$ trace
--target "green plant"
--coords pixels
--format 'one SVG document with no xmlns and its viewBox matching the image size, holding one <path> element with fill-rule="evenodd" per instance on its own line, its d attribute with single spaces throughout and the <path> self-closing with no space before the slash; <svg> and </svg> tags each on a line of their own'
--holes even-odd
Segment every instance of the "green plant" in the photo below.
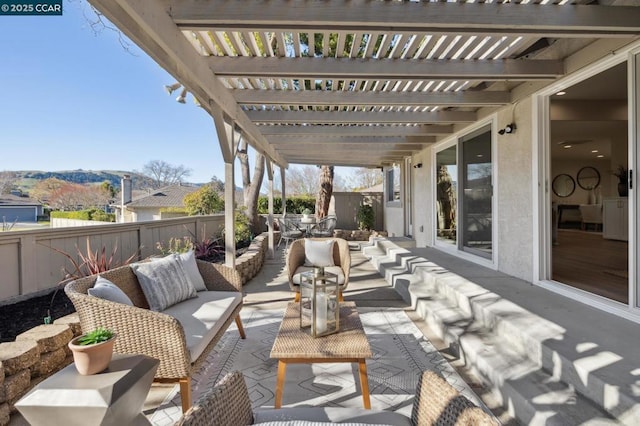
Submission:
<svg viewBox="0 0 640 426">
<path fill-rule="evenodd" d="M 312 210 L 308 208 L 305 208 L 302 212 L 302 214 L 307 215 L 308 215 L 312 214 Z"/>
<path fill-rule="evenodd" d="M 206 215 L 216 213 L 224 210 L 224 201 L 211 185 L 206 185 L 194 192 L 185 196 L 183 202 L 189 215 Z"/>
<path fill-rule="evenodd" d="M 234 240 L 236 244 L 236 247 L 243 247 L 249 245 L 250 242 L 253 236 L 251 232 L 250 224 L 248 218 L 244 212 L 244 208 L 240 208 L 235 211 L 235 236 Z M 222 239 L 224 239 L 226 229 L 222 228 L 221 233 Z"/>
<path fill-rule="evenodd" d="M 104 342 L 110 339 L 114 336 L 113 332 L 103 327 L 99 327 L 81 336 L 77 341 L 78 344 L 84 346 L 92 345 Z"/>
<path fill-rule="evenodd" d="M 170 239 L 166 248 L 162 242 L 157 242 L 156 245 L 157 250 L 163 255 L 166 255 L 174 253 L 178 254 L 185 253 L 194 249 L 194 244 L 190 237 L 185 236 L 181 238 L 170 238 Z"/>
<path fill-rule="evenodd" d="M 374 210 L 372 206 L 365 204 L 359 206 L 356 214 L 356 218 L 358 223 L 359 230 L 369 230 L 373 229 L 375 216 Z"/>
</svg>

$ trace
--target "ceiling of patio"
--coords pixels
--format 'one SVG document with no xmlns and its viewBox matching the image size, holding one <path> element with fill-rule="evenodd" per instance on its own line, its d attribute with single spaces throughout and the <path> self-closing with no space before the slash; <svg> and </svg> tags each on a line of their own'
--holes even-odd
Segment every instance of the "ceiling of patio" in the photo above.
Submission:
<svg viewBox="0 0 640 426">
<path fill-rule="evenodd" d="M 480 108 L 496 108 L 513 102 L 511 90 L 522 83 L 553 81 L 566 73 L 563 59 L 599 38 L 632 39 L 640 34 L 640 8 L 602 6 L 633 4 L 625 1 L 562 0 L 462 0 L 458 2 L 353 0 L 348 1 L 290 0 L 168 0 L 151 3 L 140 0 L 90 0 L 101 11 L 191 91 L 209 113 L 219 107 L 226 121 L 234 123 L 254 147 L 284 167 L 289 163 L 375 167 L 399 161 L 465 125 L 477 121 Z"/>
</svg>

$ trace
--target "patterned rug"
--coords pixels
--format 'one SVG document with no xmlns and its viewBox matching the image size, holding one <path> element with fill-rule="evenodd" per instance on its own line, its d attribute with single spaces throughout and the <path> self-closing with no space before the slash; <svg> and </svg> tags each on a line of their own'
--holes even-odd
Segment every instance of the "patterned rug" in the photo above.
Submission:
<svg viewBox="0 0 640 426">
<path fill-rule="evenodd" d="M 424 336 L 403 311 L 371 308 L 358 308 L 361 319 L 374 354 L 372 359 L 367 360 L 367 366 L 372 409 L 398 411 L 409 416 L 418 377 L 422 370 L 437 371 L 466 396 L 478 403 L 478 399 L 454 370 Z M 268 357 L 278 331 L 283 314 L 281 310 L 254 310 L 250 312 L 243 311 L 242 318 L 247 336 L 245 340 L 240 339 L 235 326 L 230 327 L 193 380 L 193 397 L 195 401 L 228 372 L 238 370 L 243 372 L 253 407 L 273 406 L 277 369 L 277 361 Z M 296 364 L 288 366 L 283 396 L 283 406 L 329 406 L 362 407 L 362 397 L 354 378 L 358 377 L 357 364 Z M 177 385 L 164 402 L 153 414 L 150 419 L 154 425 L 172 425 L 181 417 L 180 398 Z"/>
</svg>

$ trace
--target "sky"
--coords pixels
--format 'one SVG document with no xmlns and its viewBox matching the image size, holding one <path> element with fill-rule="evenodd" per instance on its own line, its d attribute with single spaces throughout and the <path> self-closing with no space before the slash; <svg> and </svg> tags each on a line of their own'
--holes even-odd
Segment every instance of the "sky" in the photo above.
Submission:
<svg viewBox="0 0 640 426">
<path fill-rule="evenodd" d="M 186 104 L 175 102 L 178 92 L 169 97 L 163 87 L 176 81 L 132 42 L 128 51 L 120 44 L 117 33 L 108 29 L 95 33 L 89 22 L 96 18 L 85 1 L 63 1 L 63 16 L 0 16 L 0 83 L 2 100 L 0 104 L 0 170 L 39 170 L 48 171 L 81 169 L 88 170 L 142 170 L 144 164 L 151 160 L 162 160 L 174 165 L 183 165 L 192 170 L 189 182 L 209 182 L 214 175 L 223 180 L 224 167 L 212 118 L 203 110 L 195 105 L 189 93 Z M 344 168 L 342 173 L 347 174 L 351 169 Z M 236 172 L 236 185 L 241 181 Z"/>
</svg>

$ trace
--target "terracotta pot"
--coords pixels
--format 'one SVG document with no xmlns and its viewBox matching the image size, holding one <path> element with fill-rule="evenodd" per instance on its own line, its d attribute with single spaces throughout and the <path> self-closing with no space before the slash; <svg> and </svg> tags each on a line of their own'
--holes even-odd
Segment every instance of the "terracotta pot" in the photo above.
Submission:
<svg viewBox="0 0 640 426">
<path fill-rule="evenodd" d="M 68 345 L 73 355 L 75 365 L 78 371 L 82 375 L 92 375 L 104 371 L 109 365 L 112 358 L 114 343 L 117 336 L 115 334 L 112 338 L 104 342 L 92 345 L 81 345 L 76 343 L 82 336 L 77 337 L 70 341 Z"/>
</svg>

